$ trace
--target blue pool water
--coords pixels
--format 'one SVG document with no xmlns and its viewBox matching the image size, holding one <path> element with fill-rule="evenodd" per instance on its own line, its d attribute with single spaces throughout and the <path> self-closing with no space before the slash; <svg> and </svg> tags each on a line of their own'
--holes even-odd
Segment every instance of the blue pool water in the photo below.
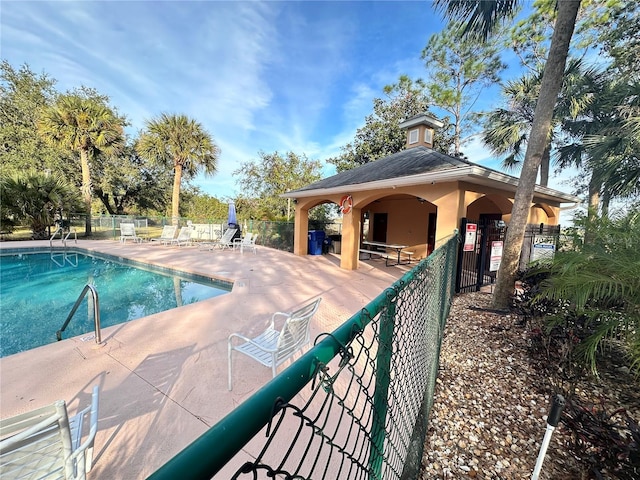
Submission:
<svg viewBox="0 0 640 480">
<path fill-rule="evenodd" d="M 0 358 L 56 341 L 56 333 L 61 327 L 86 284 L 93 284 L 98 294 L 101 322 L 103 328 L 221 295 L 231 290 L 231 284 L 173 271 L 167 271 L 107 256 L 90 254 L 78 251 L 69 253 L 54 252 L 40 253 L 20 253 L 4 254 L 0 256 Z M 63 339 L 94 331 L 93 315 L 87 294 L 63 334 Z"/>
</svg>

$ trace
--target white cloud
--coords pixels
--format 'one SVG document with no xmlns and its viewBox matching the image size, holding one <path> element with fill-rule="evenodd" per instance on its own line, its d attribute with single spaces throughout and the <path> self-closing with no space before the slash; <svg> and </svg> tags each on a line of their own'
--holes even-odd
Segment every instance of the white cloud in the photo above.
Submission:
<svg viewBox="0 0 640 480">
<path fill-rule="evenodd" d="M 406 42 L 419 29 L 428 29 L 429 9 L 414 3 L 302 2 L 135 2 L 126 1 L 54 2 L 27 1 L 3 3 L 0 32 L 4 57 L 14 66 L 27 62 L 35 72 L 44 71 L 57 80 L 60 91 L 87 85 L 110 97 L 113 105 L 131 120 L 131 134 L 143 128 L 145 121 L 163 112 L 187 114 L 202 123 L 222 148 L 219 173 L 213 178 L 199 178 L 197 182 L 214 195 L 231 195 L 236 191 L 232 173 L 244 161 L 256 158 L 259 150 L 284 152 L 289 150 L 322 160 L 338 153 L 371 111 L 373 97 L 382 95 L 382 87 L 406 73 L 413 77 L 421 67 L 419 56 L 423 40 Z M 393 43 L 401 42 L 403 46 L 393 49 Z"/>
</svg>

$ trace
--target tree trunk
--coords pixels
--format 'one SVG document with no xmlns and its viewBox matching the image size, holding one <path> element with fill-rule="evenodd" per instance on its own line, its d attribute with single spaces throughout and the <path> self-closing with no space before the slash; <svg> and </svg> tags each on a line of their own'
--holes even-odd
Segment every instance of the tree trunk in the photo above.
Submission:
<svg viewBox="0 0 640 480">
<path fill-rule="evenodd" d="M 85 236 L 91 236 L 91 202 L 92 204 L 91 180 L 89 160 L 89 151 L 83 148 L 80 152 L 82 179 L 82 194 L 85 206 L 86 217 L 85 218 Z"/>
<path fill-rule="evenodd" d="M 99 199 L 107 211 L 110 215 L 114 215 L 115 213 L 114 209 L 111 206 L 109 202 L 109 194 L 105 194 L 104 192 L 100 190 L 96 190 L 96 194 Z"/>
<path fill-rule="evenodd" d="M 601 217 L 606 220 L 609 216 L 609 208 L 611 200 L 611 196 L 610 192 L 606 191 L 602 193 L 602 195 L 600 203 L 600 211 Z"/>
<path fill-rule="evenodd" d="M 540 167 L 540 180 L 539 184 L 542 186 L 547 187 L 548 185 L 550 165 L 550 152 L 551 146 L 549 143 L 545 149 Z"/>
<path fill-rule="evenodd" d="M 585 244 L 589 244 L 592 243 L 594 237 L 593 232 L 599 208 L 600 198 L 601 183 L 596 180 L 594 175 L 592 175 L 588 188 L 589 188 L 589 200 L 584 239 Z"/>
<path fill-rule="evenodd" d="M 559 0 L 558 5 L 558 14 L 543 77 L 531 132 L 516 193 L 510 221 L 505 240 L 503 256 L 498 273 L 496 288 L 493 297 L 493 308 L 505 309 L 510 306 L 527 222 L 534 193 L 538 170 L 546 147 L 547 147 L 553 112 L 562 83 L 570 42 L 581 0 Z"/>
<path fill-rule="evenodd" d="M 179 210 L 180 192 L 182 172 L 182 165 L 176 161 L 174 169 L 174 179 L 172 195 L 172 225 L 178 225 L 179 221 Z"/>
</svg>

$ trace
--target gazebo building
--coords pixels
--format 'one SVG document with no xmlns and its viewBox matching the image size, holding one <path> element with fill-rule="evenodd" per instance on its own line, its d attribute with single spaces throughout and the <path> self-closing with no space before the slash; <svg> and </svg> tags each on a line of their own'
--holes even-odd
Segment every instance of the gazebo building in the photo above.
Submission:
<svg viewBox="0 0 640 480">
<path fill-rule="evenodd" d="M 295 223 L 294 254 L 307 255 L 308 240 L 308 213 L 311 208 L 324 203 L 332 202 L 342 206 L 343 216 L 340 267 L 352 270 L 357 268 L 362 242 L 404 245 L 403 251 L 411 252 L 411 258 L 417 260 L 425 257 L 452 235 L 455 229 L 460 227 L 463 218 L 471 218 L 483 222 L 509 223 L 518 178 L 436 151 L 432 147 L 435 130 L 443 124 L 425 113 L 404 121 L 400 126 L 407 131 L 407 142 L 405 150 L 324 179 L 282 195 L 295 201 Z M 558 225 L 561 203 L 577 203 L 579 198 L 546 187 L 536 186 L 528 221 L 532 224 Z"/>
</svg>

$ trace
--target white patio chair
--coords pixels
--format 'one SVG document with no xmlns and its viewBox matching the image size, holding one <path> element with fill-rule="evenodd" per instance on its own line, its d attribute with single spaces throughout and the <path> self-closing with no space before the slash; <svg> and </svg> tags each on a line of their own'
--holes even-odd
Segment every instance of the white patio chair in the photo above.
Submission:
<svg viewBox="0 0 640 480">
<path fill-rule="evenodd" d="M 233 248 L 233 238 L 237 231 L 237 229 L 232 228 L 228 228 L 224 233 L 221 238 L 217 241 L 209 243 L 207 245 L 209 249 L 213 249 L 217 247 L 221 249 L 229 248 Z"/>
<path fill-rule="evenodd" d="M 259 234 L 254 234 L 250 241 L 247 245 L 241 245 L 241 254 L 243 251 L 243 249 L 248 249 L 252 250 L 255 255 L 257 253 L 257 249 L 256 242 Z"/>
<path fill-rule="evenodd" d="M 152 242 L 159 242 L 164 245 L 169 245 L 173 240 L 175 236 L 175 232 L 177 231 L 177 226 L 173 225 L 164 225 L 163 229 L 159 238 L 153 238 L 149 240 Z"/>
<path fill-rule="evenodd" d="M 231 334 L 228 338 L 228 389 L 232 391 L 232 354 L 234 350 L 244 354 L 264 365 L 272 368 L 272 377 L 276 376 L 277 367 L 286 361 L 309 342 L 310 322 L 318 307 L 322 298 L 318 298 L 312 302 L 297 310 L 290 313 L 278 312 L 273 314 L 269 327 L 259 335 L 251 339 L 238 333 Z M 281 330 L 274 329 L 277 317 L 285 317 L 286 319 Z M 234 338 L 244 342 L 234 346 Z"/>
<path fill-rule="evenodd" d="M 56 401 L 51 405 L 7 419 L 0 420 L 0 479 L 39 479 L 43 478 L 70 479 L 85 479 L 92 466 L 93 447 L 97 430 L 99 386 L 93 386 L 91 405 L 69 418 L 65 401 Z M 88 433 L 82 442 L 84 432 L 88 427 Z M 84 420 L 89 416 L 89 426 Z"/>
<path fill-rule="evenodd" d="M 178 245 L 179 247 L 183 245 L 191 245 L 191 235 L 193 230 L 190 226 L 181 227 L 181 228 L 177 237 L 171 240 L 171 245 Z"/>
<path fill-rule="evenodd" d="M 257 233 L 254 237 L 254 233 L 246 233 L 242 238 L 237 238 L 233 240 L 233 250 L 239 249 L 242 254 L 245 249 L 252 249 L 256 254 L 255 243 L 255 238 L 257 237 Z"/>
<path fill-rule="evenodd" d="M 121 223 L 120 226 L 121 235 L 120 238 L 120 242 L 125 243 L 127 239 L 130 239 L 137 243 L 142 242 L 142 238 L 141 238 L 136 235 L 135 226 L 133 223 Z"/>
</svg>

